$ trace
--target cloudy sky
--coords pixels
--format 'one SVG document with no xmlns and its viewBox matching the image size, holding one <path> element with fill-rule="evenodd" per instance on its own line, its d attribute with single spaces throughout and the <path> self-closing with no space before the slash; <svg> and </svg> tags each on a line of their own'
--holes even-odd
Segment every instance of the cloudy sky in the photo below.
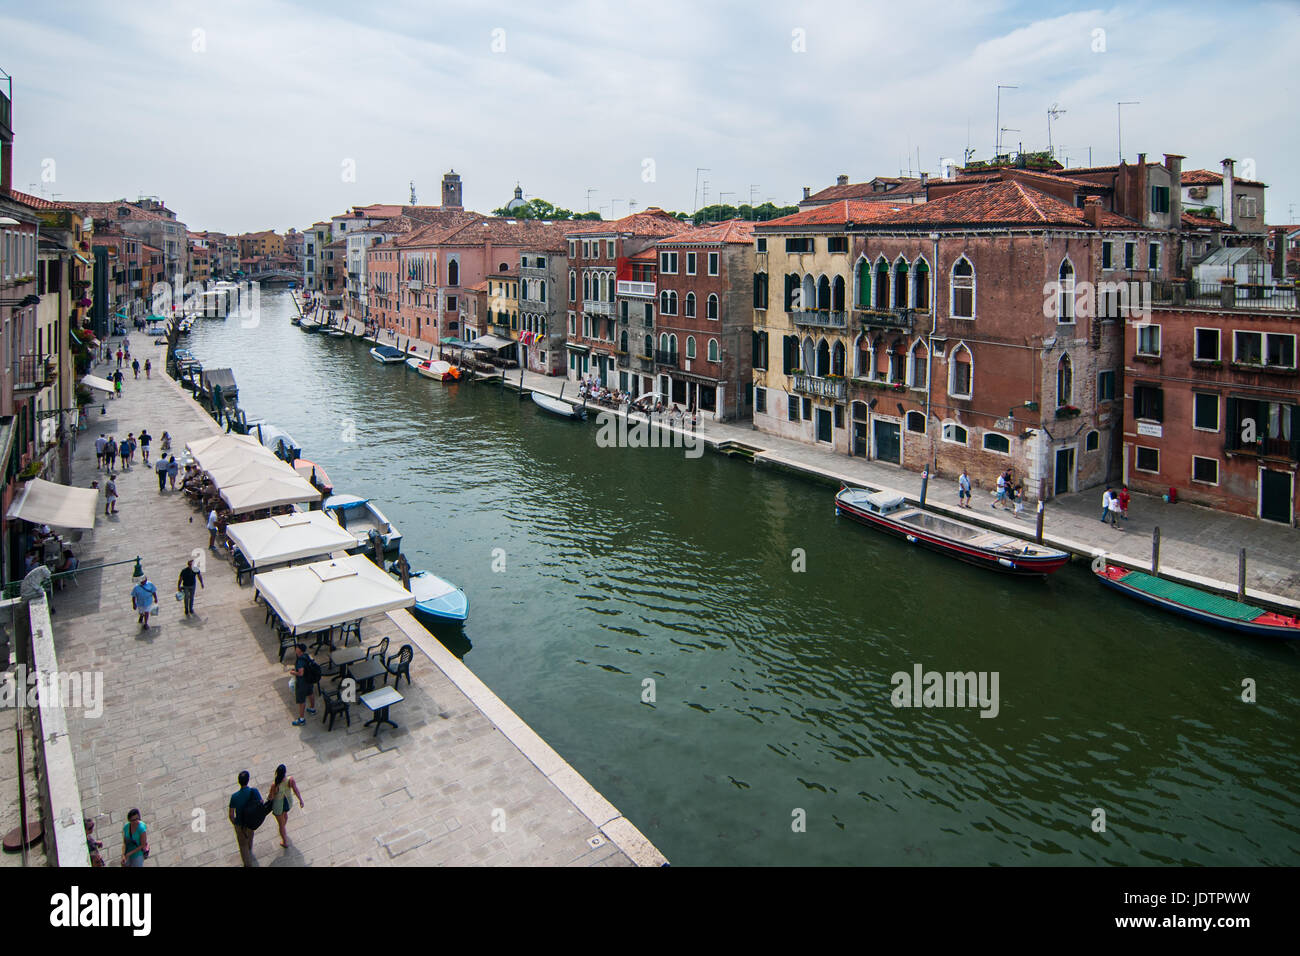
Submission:
<svg viewBox="0 0 1300 956">
<path fill-rule="evenodd" d="M 1185 168 L 1216 167 L 1228 156 L 1266 183 L 1269 222 L 1300 220 L 1300 125 L 1294 121 L 1300 5 L 1294 2 L 1076 4 L 971 0 L 955 4 L 788 2 L 501 2 L 488 5 L 265 0 L 182 3 L 0 0 L 0 68 L 13 76 L 16 188 L 66 200 L 161 196 L 191 228 L 230 231 L 304 226 L 361 202 L 405 202 L 413 179 L 421 203 L 436 203 L 442 173 L 453 167 L 463 176 L 465 205 L 487 212 L 510 198 L 514 186 L 570 208 L 623 215 L 630 205 L 684 209 L 715 200 L 795 202 L 805 185 L 820 189 L 845 172 L 855 181 L 918 169 L 937 170 L 942 157 L 988 157 L 994 145 L 996 87 L 1002 83 L 1003 147 L 1046 148 L 1049 107 L 1063 110 L 1052 125 L 1052 143 L 1070 166 L 1117 161 L 1116 101 L 1124 100 L 1124 156 L 1185 154 Z"/>
</svg>

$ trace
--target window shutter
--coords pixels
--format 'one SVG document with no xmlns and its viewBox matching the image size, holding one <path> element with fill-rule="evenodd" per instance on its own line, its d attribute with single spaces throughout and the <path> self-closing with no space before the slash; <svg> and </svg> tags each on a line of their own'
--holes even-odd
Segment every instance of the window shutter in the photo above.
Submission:
<svg viewBox="0 0 1300 956">
<path fill-rule="evenodd" d="M 1225 451 L 1237 450 L 1240 446 L 1240 436 L 1239 421 L 1237 415 L 1237 399 L 1230 396 L 1225 399 Z"/>
<path fill-rule="evenodd" d="M 1163 389 L 1157 387 L 1154 391 L 1154 400 L 1155 414 L 1154 416 L 1157 421 L 1163 422 Z"/>
</svg>

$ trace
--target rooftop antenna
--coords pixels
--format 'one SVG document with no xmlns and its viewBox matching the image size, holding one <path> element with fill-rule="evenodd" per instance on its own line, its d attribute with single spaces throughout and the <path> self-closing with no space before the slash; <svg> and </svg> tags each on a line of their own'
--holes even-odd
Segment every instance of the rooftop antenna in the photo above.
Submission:
<svg viewBox="0 0 1300 956">
<path fill-rule="evenodd" d="M 1068 111 L 1059 108 L 1054 102 L 1047 112 L 1048 141 L 1049 151 L 1049 156 L 1054 156 L 1052 141 L 1052 121 Z"/>
<path fill-rule="evenodd" d="M 1011 128 L 1001 128 L 1001 132 L 1018 132 L 1022 130 Z M 1001 153 L 1000 146 L 999 144 L 998 154 L 1000 157 Z"/>
<path fill-rule="evenodd" d="M 1122 106 L 1127 105 L 1139 105 L 1141 101 L 1119 101 L 1117 104 L 1117 138 L 1118 144 L 1119 162 L 1123 164 L 1122 139 Z"/>
<path fill-rule="evenodd" d="M 587 187 L 586 191 L 587 201 L 587 211 L 590 212 L 591 208 L 590 201 L 592 193 L 598 192 L 598 189 L 593 187 Z"/>
<path fill-rule="evenodd" d="M 693 199 L 692 214 L 699 209 L 699 195 L 700 173 L 711 171 L 711 169 L 697 167 L 695 179 L 695 191 Z"/>
<path fill-rule="evenodd" d="M 749 202 L 751 213 L 750 211 L 751 218 L 755 218 L 754 205 L 754 196 L 759 184 L 750 184 L 749 189 Z"/>
<path fill-rule="evenodd" d="M 995 119 L 995 131 L 996 129 L 994 158 L 1001 154 L 1001 142 L 1000 135 L 1001 131 L 1000 122 L 1000 94 L 1002 89 L 1018 89 L 1019 86 L 997 85 L 997 99 Z"/>
<path fill-rule="evenodd" d="M 637 201 L 633 199 L 628 200 L 629 211 L 629 215 L 633 213 L 638 205 Z"/>
</svg>

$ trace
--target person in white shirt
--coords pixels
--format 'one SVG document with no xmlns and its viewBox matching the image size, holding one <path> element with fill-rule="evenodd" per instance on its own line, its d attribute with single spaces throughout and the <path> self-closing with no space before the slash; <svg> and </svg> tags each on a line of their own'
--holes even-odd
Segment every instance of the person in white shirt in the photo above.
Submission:
<svg viewBox="0 0 1300 956">
<path fill-rule="evenodd" d="M 1108 485 L 1104 493 L 1102 503 L 1102 513 L 1099 520 L 1103 523 L 1105 523 L 1109 514 L 1112 496 L 1112 490 Z"/>
<path fill-rule="evenodd" d="M 217 551 L 216 542 L 218 527 L 218 518 L 216 509 L 214 507 L 210 512 L 208 517 L 207 526 L 210 535 L 209 546 L 210 550 Z"/>
</svg>

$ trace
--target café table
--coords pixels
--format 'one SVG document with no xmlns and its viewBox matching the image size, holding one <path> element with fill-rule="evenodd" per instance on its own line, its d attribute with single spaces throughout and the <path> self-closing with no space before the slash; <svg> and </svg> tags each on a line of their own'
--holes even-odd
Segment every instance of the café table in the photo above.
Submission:
<svg viewBox="0 0 1300 956">
<path fill-rule="evenodd" d="M 329 658 L 332 663 L 339 666 L 340 670 L 336 680 L 341 682 L 348 674 L 348 666 L 365 658 L 366 650 L 359 646 L 336 648 L 330 653 Z"/>
<path fill-rule="evenodd" d="M 362 695 L 358 698 L 363 705 L 374 713 L 374 717 L 362 726 L 376 725 L 372 735 L 376 737 L 382 724 L 387 723 L 397 729 L 398 725 L 389 718 L 389 707 L 404 700 L 404 696 L 393 687 L 386 686 Z"/>
<path fill-rule="evenodd" d="M 358 688 L 362 693 L 367 693 L 373 690 L 375 679 L 386 672 L 385 662 L 378 657 L 358 661 L 349 668 L 349 676 L 358 683 Z"/>
</svg>

